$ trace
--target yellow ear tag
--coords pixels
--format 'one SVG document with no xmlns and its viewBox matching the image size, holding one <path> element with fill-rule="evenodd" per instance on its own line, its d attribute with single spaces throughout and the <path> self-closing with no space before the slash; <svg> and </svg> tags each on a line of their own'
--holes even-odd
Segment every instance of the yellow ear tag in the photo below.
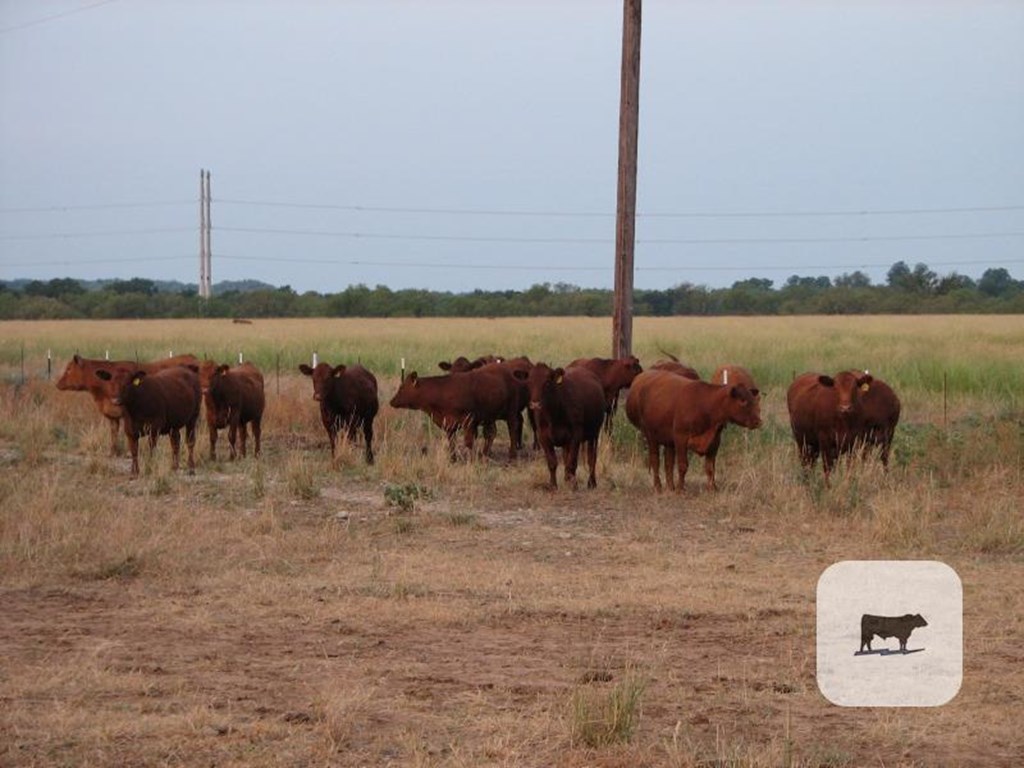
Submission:
<svg viewBox="0 0 1024 768">
<path fill-rule="evenodd" d="M 132 382 L 134 386 L 139 386 L 141 382 L 141 378 L 137 377 L 135 378 L 134 378 Z"/>
<path fill-rule="evenodd" d="M 556 385 L 557 384 L 561 384 L 563 380 L 563 375 L 558 375 L 555 380 Z"/>
<path fill-rule="evenodd" d="M 861 392 L 868 392 L 871 386 L 867 383 L 863 383 L 860 388 Z"/>
</svg>

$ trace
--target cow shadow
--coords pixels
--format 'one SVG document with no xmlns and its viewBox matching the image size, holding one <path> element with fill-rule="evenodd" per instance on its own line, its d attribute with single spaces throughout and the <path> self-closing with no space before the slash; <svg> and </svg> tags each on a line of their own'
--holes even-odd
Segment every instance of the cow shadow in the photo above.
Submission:
<svg viewBox="0 0 1024 768">
<path fill-rule="evenodd" d="M 925 650 L 924 648 L 902 650 L 896 649 L 881 649 L 866 651 L 859 651 L 852 654 L 855 656 L 861 656 L 876 655 L 880 656 L 897 655 L 901 656 L 921 652 Z"/>
</svg>

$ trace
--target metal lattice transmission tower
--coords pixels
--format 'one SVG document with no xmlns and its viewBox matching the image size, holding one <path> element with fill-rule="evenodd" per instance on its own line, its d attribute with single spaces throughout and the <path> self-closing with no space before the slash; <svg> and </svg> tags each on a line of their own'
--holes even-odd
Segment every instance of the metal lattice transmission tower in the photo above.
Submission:
<svg viewBox="0 0 1024 768">
<path fill-rule="evenodd" d="M 206 299 L 211 298 L 212 270 L 211 225 L 210 206 L 211 199 L 210 186 L 210 171 L 200 169 L 200 221 L 199 280 L 198 293 L 201 298 Z"/>
</svg>

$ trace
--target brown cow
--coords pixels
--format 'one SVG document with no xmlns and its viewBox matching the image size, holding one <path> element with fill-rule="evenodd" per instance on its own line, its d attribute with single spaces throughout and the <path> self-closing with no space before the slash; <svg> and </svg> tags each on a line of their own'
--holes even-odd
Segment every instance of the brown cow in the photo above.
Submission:
<svg viewBox="0 0 1024 768">
<path fill-rule="evenodd" d="M 676 360 L 659 360 L 649 368 L 652 370 L 657 370 L 670 372 L 690 380 L 696 381 L 700 380 L 700 375 L 695 369 Z"/>
<path fill-rule="evenodd" d="M 833 467 L 840 454 L 852 451 L 864 428 L 863 391 L 869 389 L 874 380 L 870 375 L 844 371 L 834 377 L 816 373 L 806 373 L 799 376 L 791 383 L 787 393 L 787 402 L 793 436 L 797 444 L 801 462 L 805 470 L 812 467 L 820 453 L 826 482 Z"/>
<path fill-rule="evenodd" d="M 482 426 L 484 438 L 483 454 L 488 457 L 496 432 L 495 421 L 504 420 L 508 423 L 510 439 L 509 458 L 515 459 L 517 447 L 516 434 L 521 435 L 521 413 L 519 402 L 518 383 L 508 368 L 493 364 L 474 370 L 442 376 L 419 377 L 415 371 L 407 376 L 390 402 L 392 407 L 424 411 L 447 434 L 452 461 L 456 459 L 455 437 L 459 427 L 463 428 L 464 444 L 470 452 L 473 448 L 477 428 Z"/>
<path fill-rule="evenodd" d="M 118 455 L 117 437 L 124 408 L 112 403 L 115 394 L 111 389 L 108 381 L 97 376 L 96 372 L 103 369 L 111 373 L 120 370 L 142 370 L 148 373 L 154 373 L 165 368 L 198 364 L 198 359 L 192 355 L 180 355 L 156 360 L 141 364 L 135 361 L 114 361 L 83 358 L 76 353 L 68 363 L 56 384 L 58 390 L 71 391 L 88 391 L 102 416 L 108 419 L 110 428 L 110 456 Z"/>
<path fill-rule="evenodd" d="M 314 393 L 313 398 L 320 403 L 321 420 L 329 439 L 333 459 L 335 455 L 337 434 L 343 427 L 350 441 L 355 439 L 358 428 L 362 427 L 365 445 L 365 460 L 367 464 L 374 464 L 374 455 L 372 447 L 373 433 L 373 422 L 379 409 L 377 381 L 373 374 L 361 365 L 346 366 L 342 365 L 333 366 L 321 361 L 314 369 L 304 363 L 298 367 L 303 374 L 312 377 Z"/>
<path fill-rule="evenodd" d="M 605 390 L 597 376 L 586 367 L 552 369 L 544 363 L 537 363 L 529 372 L 517 371 L 515 377 L 527 383 L 530 397 L 529 407 L 535 414 L 540 445 L 545 454 L 550 475 L 550 488 L 556 488 L 557 460 L 556 447 L 562 447 L 565 481 L 577 488 L 576 472 L 581 444 L 586 444 L 589 473 L 587 488 L 596 488 L 597 445 L 606 408 Z"/>
<path fill-rule="evenodd" d="M 150 453 L 154 450 L 159 435 L 168 433 L 172 448 L 172 468 L 178 470 L 180 453 L 180 429 L 185 428 L 188 453 L 188 474 L 194 474 L 194 446 L 201 399 L 197 365 L 166 368 L 151 374 L 142 369 L 96 370 L 96 376 L 109 383 L 113 392 L 112 403 L 121 407 L 125 431 L 132 459 L 131 474 L 136 477 L 139 473 L 138 454 L 138 442 L 141 434 L 148 433 Z"/>
<path fill-rule="evenodd" d="M 757 385 L 750 371 L 742 366 L 727 364 L 718 366 L 715 370 L 710 379 L 711 383 L 722 385 L 736 385 L 741 384 L 747 387 L 749 390 L 758 389 Z"/>
<path fill-rule="evenodd" d="M 612 418 L 617 408 L 620 390 L 630 387 L 633 381 L 643 370 L 638 358 L 631 355 L 627 357 L 617 359 L 599 358 L 580 358 L 572 361 L 566 368 L 583 367 L 596 375 L 602 386 L 606 403 L 605 414 L 605 429 L 610 432 L 612 428 Z"/>
<path fill-rule="evenodd" d="M 210 443 L 210 460 L 216 460 L 217 429 L 228 428 L 228 437 L 231 461 L 236 459 L 236 435 L 240 435 L 240 452 L 242 457 L 246 457 L 247 425 L 251 423 L 254 441 L 254 456 L 259 457 L 261 450 L 261 424 L 265 403 L 263 376 L 257 367 L 250 363 L 241 364 L 233 368 L 210 361 L 203 361 L 199 373 Z"/>
<path fill-rule="evenodd" d="M 888 461 L 895 430 L 900 418 L 901 404 L 897 395 L 887 383 L 874 376 L 869 387 L 861 389 L 860 399 L 863 412 L 862 438 L 864 442 L 865 455 L 875 446 L 880 447 L 879 457 L 884 467 L 888 468 Z M 861 375 L 860 371 L 849 371 L 854 375 Z"/>
<path fill-rule="evenodd" d="M 659 351 L 666 355 L 668 359 L 663 359 L 659 360 L 652 365 L 650 369 L 659 370 L 666 370 L 691 380 L 701 380 L 700 374 L 692 367 L 682 363 L 676 356 L 663 350 L 659 346 Z"/>
<path fill-rule="evenodd" d="M 758 390 L 749 390 L 743 385 L 717 385 L 688 379 L 668 371 L 646 371 L 635 380 L 626 403 L 627 416 L 646 438 L 649 454 L 649 467 L 653 475 L 655 489 L 661 491 L 659 472 L 659 448 L 665 446 L 664 464 L 669 489 L 674 489 L 673 463 L 678 462 L 679 490 L 683 491 L 688 464 L 688 450 L 704 456 L 708 490 L 715 490 L 715 467 L 722 431 L 729 421 L 752 430 L 761 424 Z"/>
</svg>

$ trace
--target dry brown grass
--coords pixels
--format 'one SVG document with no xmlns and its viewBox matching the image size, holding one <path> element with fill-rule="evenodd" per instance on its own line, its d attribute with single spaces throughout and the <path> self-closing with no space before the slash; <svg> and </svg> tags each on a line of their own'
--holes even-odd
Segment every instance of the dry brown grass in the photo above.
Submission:
<svg viewBox="0 0 1024 768">
<path fill-rule="evenodd" d="M 909 384 L 905 422 L 889 474 L 870 463 L 841 467 L 831 488 L 801 479 L 785 429 L 784 399 L 777 389 L 765 399 L 766 427 L 758 433 L 729 432 L 719 460 L 721 492 L 703 493 L 695 465 L 686 496 L 653 495 L 632 428 L 621 424 L 601 449 L 597 491 L 546 491 L 543 464 L 534 457 L 508 466 L 501 431 L 495 460 L 451 464 L 442 443 L 420 415 L 381 408 L 377 465 L 365 467 L 360 446 L 341 445 L 332 465 L 306 378 L 286 375 L 278 396 L 271 376 L 263 459 L 209 462 L 203 433 L 196 476 L 171 473 L 165 439 L 141 479 L 129 480 L 126 459 L 107 459 L 107 432 L 86 396 L 57 392 L 44 381 L 0 386 L 0 765 L 292 765 L 847 766 L 1016 765 L 1024 748 L 1018 722 L 1024 699 L 1020 638 L 1024 632 L 1024 450 L 1018 392 L 995 398 L 984 380 L 963 394 L 946 430 L 930 387 Z M 813 600 L 818 576 L 833 561 L 855 558 L 935 558 L 956 567 L 965 587 L 965 671 L 962 691 L 948 706 L 925 710 L 863 710 L 834 708 L 816 691 Z M 605 715 L 579 715 L 574 702 L 599 713 L 616 693 L 636 693 L 628 737 L 581 739 L 579 725 Z M 943 329 L 915 319 L 904 325 L 870 320 L 852 341 L 837 329 L 830 342 L 842 346 L 889 336 L 896 351 L 914 346 L 906 337 L 926 333 L 937 345 Z M 1007 342 L 1005 324 L 974 328 L 979 345 L 1003 365 L 1023 348 L 1018 321 Z M 466 343 L 422 358 L 508 347 L 473 324 L 443 323 L 436 333 L 457 333 Z M 563 326 L 518 320 L 514 347 L 549 355 Z M 781 321 L 747 321 L 752 330 L 722 352 L 741 362 Z M 176 345 L 187 332 L 172 323 L 155 334 L 133 325 L 122 333 L 140 346 Z M 97 331 L 70 324 L 24 326 L 40 344 Z M 406 341 L 413 321 L 395 321 L 347 338 Z M 297 326 L 260 323 L 263 338 L 297 344 Z M 385 497 L 387 487 L 429 491 L 411 495 L 411 511 Z M 687 325 L 717 339 L 736 330 L 707 322 Z M 650 347 L 674 338 L 657 324 L 642 339 Z M 591 333 L 591 321 L 572 321 L 579 333 Z M 382 400 L 397 382 L 384 375 Z M 816 330 L 802 349 L 816 349 Z"/>
</svg>

